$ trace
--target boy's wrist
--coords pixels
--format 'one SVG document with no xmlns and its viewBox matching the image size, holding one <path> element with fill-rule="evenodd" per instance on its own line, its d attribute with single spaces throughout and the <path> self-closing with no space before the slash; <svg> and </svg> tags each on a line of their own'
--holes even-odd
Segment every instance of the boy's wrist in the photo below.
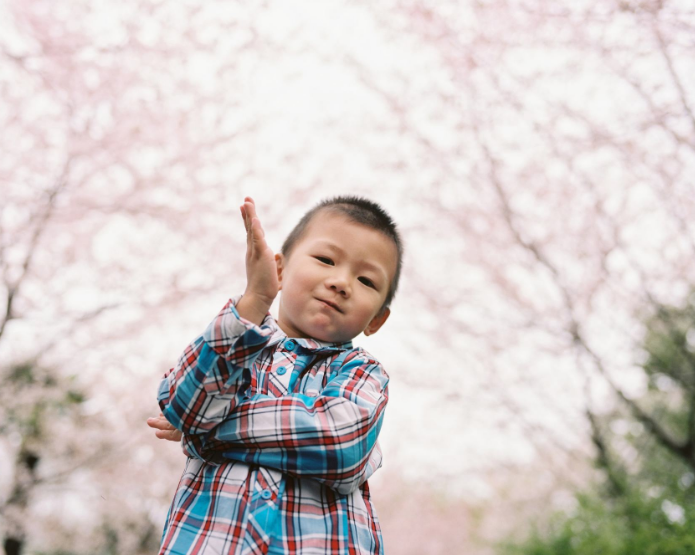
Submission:
<svg viewBox="0 0 695 555">
<path fill-rule="evenodd" d="M 267 299 L 246 291 L 236 305 L 236 310 L 241 317 L 257 325 L 261 325 L 272 304 L 273 299 Z"/>
</svg>

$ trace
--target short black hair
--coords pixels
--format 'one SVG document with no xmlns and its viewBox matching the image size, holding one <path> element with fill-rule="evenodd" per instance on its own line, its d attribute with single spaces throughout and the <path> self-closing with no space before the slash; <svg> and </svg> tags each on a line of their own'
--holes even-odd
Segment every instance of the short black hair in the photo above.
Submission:
<svg viewBox="0 0 695 555">
<path fill-rule="evenodd" d="M 285 257 L 289 257 L 293 248 L 303 235 L 309 223 L 318 213 L 327 210 L 331 210 L 343 215 L 353 222 L 373 229 L 383 234 L 394 242 L 397 252 L 397 264 L 395 273 L 390 285 L 382 310 L 389 307 L 395 295 L 399 282 L 401 272 L 403 255 L 403 246 L 400 234 L 394 221 L 384 209 L 376 203 L 362 197 L 354 196 L 337 196 L 322 201 L 306 213 L 291 231 L 282 245 L 281 252 Z"/>
</svg>

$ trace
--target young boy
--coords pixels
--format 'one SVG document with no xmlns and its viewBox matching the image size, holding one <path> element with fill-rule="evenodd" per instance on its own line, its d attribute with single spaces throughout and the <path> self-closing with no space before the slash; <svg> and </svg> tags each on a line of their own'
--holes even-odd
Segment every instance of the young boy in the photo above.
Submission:
<svg viewBox="0 0 695 555">
<path fill-rule="evenodd" d="M 381 464 L 381 455 L 376 443 L 388 397 L 388 375 L 373 357 L 350 341 L 360 333 L 375 334 L 390 315 L 389 305 L 398 286 L 402 256 L 401 238 L 391 218 L 375 203 L 356 197 L 338 197 L 323 202 L 307 213 L 286 239 L 280 254 L 274 255 L 267 243 L 251 197 L 240 208 L 247 232 L 246 293 L 229 301 L 200 337 L 193 342 L 161 383 L 158 399 L 163 416 L 148 421 L 160 438 L 178 440 L 183 433 L 183 448 L 189 458 L 171 506 L 163 534 L 160 554 L 382 554 L 384 544 L 366 481 Z M 282 290 L 277 321 L 267 312 L 278 292 Z"/>
</svg>

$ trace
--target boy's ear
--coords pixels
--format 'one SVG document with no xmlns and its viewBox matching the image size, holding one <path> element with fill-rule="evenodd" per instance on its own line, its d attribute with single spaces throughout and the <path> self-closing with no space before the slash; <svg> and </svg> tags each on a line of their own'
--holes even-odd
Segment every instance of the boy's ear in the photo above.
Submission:
<svg viewBox="0 0 695 555">
<path fill-rule="evenodd" d="M 275 260 L 277 269 L 277 273 L 279 286 L 279 290 L 283 289 L 282 288 L 282 280 L 285 260 L 284 256 L 280 253 L 276 253 L 275 256 Z"/>
<path fill-rule="evenodd" d="M 377 332 L 380 328 L 386 321 L 390 314 L 390 308 L 384 308 L 371 320 L 367 327 L 364 331 L 364 334 L 367 336 L 371 335 Z"/>
</svg>

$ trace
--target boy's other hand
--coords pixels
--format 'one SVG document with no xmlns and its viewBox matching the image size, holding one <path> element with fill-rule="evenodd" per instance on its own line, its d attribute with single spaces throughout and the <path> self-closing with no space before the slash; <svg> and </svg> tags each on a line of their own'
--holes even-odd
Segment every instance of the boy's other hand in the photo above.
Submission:
<svg viewBox="0 0 695 555">
<path fill-rule="evenodd" d="M 158 417 L 151 417 L 147 419 L 147 425 L 156 430 L 155 434 L 157 438 L 177 442 L 181 440 L 182 436 L 182 432 L 176 428 L 166 420 L 166 419 L 161 412 Z"/>
<path fill-rule="evenodd" d="M 260 325 L 279 291 L 279 284 L 274 253 L 267 244 L 265 240 L 265 235 L 255 209 L 255 203 L 251 197 L 246 197 L 243 204 L 240 208 L 247 235 L 246 269 L 247 283 L 245 293 L 237 305 L 237 310 L 242 317 L 256 324 Z"/>
</svg>

